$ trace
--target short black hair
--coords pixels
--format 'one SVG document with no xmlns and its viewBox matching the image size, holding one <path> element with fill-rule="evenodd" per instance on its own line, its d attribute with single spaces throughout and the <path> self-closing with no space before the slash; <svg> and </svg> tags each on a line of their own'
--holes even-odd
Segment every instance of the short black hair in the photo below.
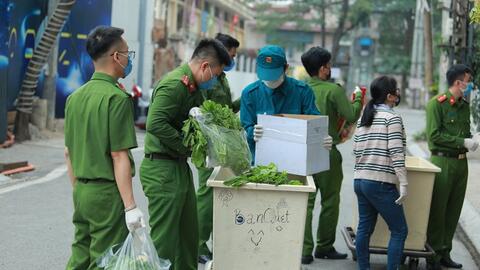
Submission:
<svg viewBox="0 0 480 270">
<path fill-rule="evenodd" d="M 301 59 L 302 63 L 305 68 L 307 72 L 311 77 L 316 76 L 318 76 L 318 72 L 320 68 L 320 67 L 324 66 L 330 62 L 331 58 L 331 54 L 325 49 L 318 46 L 310 48 L 307 52 L 306 52 L 302 54 Z"/>
<path fill-rule="evenodd" d="M 215 61 L 219 64 L 229 66 L 231 61 L 227 49 L 218 40 L 212 39 L 202 39 L 197 46 L 194 51 L 192 55 L 192 60 L 197 59 L 205 59 L 209 58 Z"/>
<path fill-rule="evenodd" d="M 466 73 L 471 74 L 472 74 L 472 70 L 467 66 L 463 64 L 456 64 L 449 68 L 446 74 L 448 85 L 450 88 L 454 84 L 456 80 L 463 80 Z"/>
<path fill-rule="evenodd" d="M 122 41 L 121 37 L 124 32 L 124 30 L 120 28 L 108 26 L 98 26 L 89 33 L 86 44 L 86 49 L 91 58 L 95 61 L 101 57 L 107 52 L 115 45 Z"/>
<path fill-rule="evenodd" d="M 229 50 L 233 48 L 238 48 L 240 45 L 239 41 L 231 36 L 226 34 L 218 33 L 217 34 L 215 38 L 215 39 L 219 41 Z"/>
</svg>

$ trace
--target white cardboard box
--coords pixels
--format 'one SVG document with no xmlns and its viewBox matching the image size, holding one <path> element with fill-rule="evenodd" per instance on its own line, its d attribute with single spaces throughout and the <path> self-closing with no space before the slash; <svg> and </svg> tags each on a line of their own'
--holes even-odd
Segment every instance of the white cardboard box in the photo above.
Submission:
<svg viewBox="0 0 480 270">
<path fill-rule="evenodd" d="M 287 171 L 288 173 L 305 176 L 328 170 L 329 170 L 329 151 L 323 147 L 323 141 L 324 137 L 328 136 L 328 116 L 311 115 L 278 114 L 280 115 L 258 115 L 258 124 L 263 126 L 264 133 L 261 139 L 256 143 L 255 162 L 256 165 L 267 165 L 273 162 L 277 166 L 280 171 Z"/>
</svg>

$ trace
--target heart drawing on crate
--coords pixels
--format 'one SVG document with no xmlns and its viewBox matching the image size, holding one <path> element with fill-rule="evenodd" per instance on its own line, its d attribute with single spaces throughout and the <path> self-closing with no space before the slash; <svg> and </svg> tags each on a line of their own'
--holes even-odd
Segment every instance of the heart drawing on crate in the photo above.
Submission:
<svg viewBox="0 0 480 270">
<path fill-rule="evenodd" d="M 263 230 L 260 230 L 260 231 L 256 233 L 252 230 L 254 229 L 250 229 L 248 233 L 252 235 L 250 238 L 250 241 L 256 246 L 258 246 L 261 242 L 263 238 L 264 234 Z"/>
</svg>

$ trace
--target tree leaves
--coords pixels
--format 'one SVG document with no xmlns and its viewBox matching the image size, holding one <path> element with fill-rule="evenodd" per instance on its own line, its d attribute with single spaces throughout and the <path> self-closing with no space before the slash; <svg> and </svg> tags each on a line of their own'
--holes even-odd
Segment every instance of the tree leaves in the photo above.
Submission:
<svg viewBox="0 0 480 270">
<path fill-rule="evenodd" d="M 305 185 L 299 180 L 290 180 L 286 171 L 278 172 L 276 165 L 271 163 L 266 166 L 257 166 L 242 174 L 224 182 L 224 185 L 234 187 L 239 187 L 245 184 L 250 183 L 256 183 L 277 185 Z"/>
</svg>

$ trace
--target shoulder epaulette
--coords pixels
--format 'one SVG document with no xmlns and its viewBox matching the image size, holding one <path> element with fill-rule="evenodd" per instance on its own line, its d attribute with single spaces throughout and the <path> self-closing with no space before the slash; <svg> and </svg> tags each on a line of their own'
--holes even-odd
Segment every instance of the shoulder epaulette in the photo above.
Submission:
<svg viewBox="0 0 480 270">
<path fill-rule="evenodd" d="M 258 80 L 259 81 L 257 81 L 246 86 L 244 90 L 243 91 L 251 92 L 259 88 L 262 83 L 262 82 Z"/>
<path fill-rule="evenodd" d="M 446 95 L 442 95 L 438 97 L 437 100 L 438 102 L 443 103 L 447 98 L 447 96 Z"/>
</svg>

